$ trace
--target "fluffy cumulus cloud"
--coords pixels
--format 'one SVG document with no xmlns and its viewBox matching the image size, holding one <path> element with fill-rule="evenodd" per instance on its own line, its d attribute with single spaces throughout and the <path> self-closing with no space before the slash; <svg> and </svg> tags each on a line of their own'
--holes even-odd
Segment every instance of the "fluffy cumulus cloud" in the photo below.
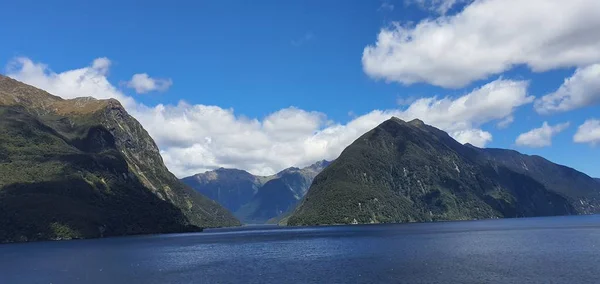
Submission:
<svg viewBox="0 0 600 284">
<path fill-rule="evenodd" d="M 154 78 L 150 77 L 148 74 L 144 73 L 134 74 L 131 79 L 131 80 L 126 83 L 127 87 L 132 88 L 137 92 L 135 93 L 142 94 L 147 93 L 153 91 L 166 91 L 172 84 L 172 79 Z"/>
<path fill-rule="evenodd" d="M 579 126 L 577 131 L 573 138 L 574 142 L 579 143 L 588 143 L 591 145 L 596 145 L 600 144 L 600 120 L 596 119 L 587 119 L 583 124 Z"/>
<path fill-rule="evenodd" d="M 462 87 L 474 81 L 504 72 L 517 65 L 525 65 L 535 72 L 540 72 L 556 68 L 577 66 L 581 67 L 600 62 L 600 8 L 600 0 L 478 0 L 469 4 L 461 11 L 453 15 L 425 19 L 415 24 L 407 23 L 394 23 L 380 31 L 375 44 L 367 46 L 364 50 L 362 60 L 364 70 L 370 77 L 409 84 L 424 82 L 443 87 L 454 88 Z"/>
<path fill-rule="evenodd" d="M 484 131 L 480 129 L 468 129 L 464 130 L 456 131 L 452 133 L 453 137 L 458 141 L 464 144 L 469 143 L 478 147 L 482 147 L 493 139 L 491 133 Z"/>
<path fill-rule="evenodd" d="M 517 81 L 498 79 L 472 91 L 468 94 L 454 99 L 448 97 L 439 99 L 435 97 L 418 99 L 414 102 L 405 110 L 397 114 L 402 118 L 420 118 L 427 123 L 441 128 L 451 133 L 457 133 L 461 131 L 468 130 L 479 127 L 485 123 L 496 120 L 505 119 L 511 116 L 515 108 L 522 105 L 530 103 L 535 99 L 527 94 L 528 81 Z M 474 132 L 466 136 L 470 136 L 478 132 Z"/>
<path fill-rule="evenodd" d="M 570 124 L 569 122 L 559 124 L 552 126 L 545 122 L 540 128 L 536 128 L 529 131 L 525 133 L 519 135 L 516 140 L 516 144 L 520 146 L 531 147 L 535 147 L 535 148 L 551 146 L 552 142 L 552 137 L 568 128 Z"/>
<path fill-rule="evenodd" d="M 547 114 L 557 112 L 562 112 L 571 110 L 600 103 L 600 64 L 594 64 L 586 67 L 577 69 L 572 77 L 565 79 L 564 83 L 554 92 L 537 99 L 535 103 L 535 108 L 538 113 L 543 114 Z"/>
<path fill-rule="evenodd" d="M 111 62 L 108 58 L 98 58 L 94 60 L 90 66 L 58 73 L 53 72 L 49 67 L 44 64 L 34 62 L 28 58 L 20 57 L 9 63 L 7 70 L 7 75 L 15 79 L 32 85 L 49 92 L 67 99 L 79 97 L 85 97 L 89 96 L 101 99 L 115 98 L 128 108 L 135 105 L 134 100 L 126 96 L 115 87 L 108 81 L 106 76 L 108 73 Z"/>
<path fill-rule="evenodd" d="M 492 140 L 492 135 L 481 128 L 485 123 L 507 120 L 517 107 L 533 102 L 533 98 L 527 94 L 528 82 L 498 79 L 461 96 L 455 97 L 430 97 L 416 99 L 406 106 L 384 110 L 375 110 L 355 117 L 345 124 L 330 121 L 323 113 L 307 111 L 292 107 L 276 111 L 261 119 L 249 118 L 235 113 L 233 109 L 197 104 L 190 104 L 182 101 L 175 105 L 146 106 L 136 101 L 105 79 L 111 62 L 107 59 L 97 59 L 88 67 L 56 73 L 43 64 L 33 62 L 26 58 L 18 58 L 10 66 L 8 76 L 44 89 L 54 94 L 67 98 L 90 96 L 98 98 L 115 98 L 121 101 L 131 115 L 140 121 L 157 143 L 166 164 L 177 176 L 182 177 L 222 166 L 245 169 L 255 174 L 270 174 L 290 166 L 304 166 L 321 159 L 335 159 L 343 149 L 364 133 L 393 116 L 406 120 L 418 118 L 447 132 L 460 142 L 481 146 Z"/>
</svg>

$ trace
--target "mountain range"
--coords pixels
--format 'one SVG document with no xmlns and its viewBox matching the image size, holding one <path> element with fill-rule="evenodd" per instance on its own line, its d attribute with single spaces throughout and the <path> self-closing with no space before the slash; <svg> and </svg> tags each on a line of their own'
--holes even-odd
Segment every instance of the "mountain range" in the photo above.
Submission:
<svg viewBox="0 0 600 284">
<path fill-rule="evenodd" d="M 165 166 L 157 146 L 139 122 L 129 115 L 118 101 L 89 98 L 63 99 L 0 74 L 0 242 L 67 239 L 140 234 L 198 231 L 206 227 L 236 226 L 241 224 L 272 223 L 304 225 L 407 222 L 560 215 L 600 213 L 600 181 L 568 167 L 553 163 L 539 156 L 525 155 L 513 150 L 480 148 L 458 142 L 443 131 L 417 120 L 406 122 L 393 117 L 363 135 L 346 148 L 334 162 L 321 161 L 304 168 L 289 168 L 271 176 L 255 176 L 243 170 L 221 168 L 179 180 Z"/>
<path fill-rule="evenodd" d="M 477 148 L 469 144 L 464 145 L 456 141 L 443 131 L 417 120 L 406 122 L 396 118 L 391 118 L 360 137 L 344 150 L 339 157 L 316 177 L 302 202 L 288 219 L 289 225 L 351 224 L 364 223 L 414 222 L 446 220 L 467 220 L 489 218 L 584 214 L 600 213 L 600 183 L 585 174 L 564 166 L 555 164 L 541 157 L 525 155 L 513 150 Z"/>
<path fill-rule="evenodd" d="M 180 182 L 165 166 L 155 143 L 141 125 L 127 113 L 121 104 L 114 99 L 98 100 L 91 98 L 81 98 L 66 100 L 4 76 L 0 75 L 0 242 L 82 238 L 151 233 L 197 231 L 205 227 L 231 226 L 241 224 L 229 211 Z"/>
<path fill-rule="evenodd" d="M 243 170 L 221 168 L 181 179 L 182 181 L 204 195 L 218 202 L 234 213 L 235 216 L 245 223 L 254 224 L 277 221 L 291 211 L 304 196 L 315 176 L 331 163 L 323 160 L 301 169 L 296 167 L 287 168 L 272 176 L 255 176 Z"/>
</svg>

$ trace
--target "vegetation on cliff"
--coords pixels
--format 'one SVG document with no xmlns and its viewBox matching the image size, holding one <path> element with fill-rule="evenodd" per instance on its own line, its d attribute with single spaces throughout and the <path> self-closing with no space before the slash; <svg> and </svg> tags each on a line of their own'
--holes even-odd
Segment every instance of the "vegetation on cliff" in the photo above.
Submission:
<svg viewBox="0 0 600 284">
<path fill-rule="evenodd" d="M 526 156 L 510 150 L 482 149 L 458 143 L 446 133 L 417 120 L 406 122 L 393 117 L 362 136 L 344 150 L 338 159 L 316 177 L 303 201 L 288 220 L 288 224 L 297 225 L 405 222 L 535 216 L 580 214 L 600 211 L 600 186 L 586 175 L 565 167 L 553 164 L 539 157 Z"/>
<path fill-rule="evenodd" d="M 54 239 L 84 238 L 133 234 L 196 231 L 204 227 L 239 225 L 238 221 L 224 208 L 181 183 L 164 165 L 157 146 L 140 124 L 115 100 L 96 100 L 92 98 L 65 100 L 4 76 L 0 76 L 0 241 L 22 241 Z"/>
</svg>

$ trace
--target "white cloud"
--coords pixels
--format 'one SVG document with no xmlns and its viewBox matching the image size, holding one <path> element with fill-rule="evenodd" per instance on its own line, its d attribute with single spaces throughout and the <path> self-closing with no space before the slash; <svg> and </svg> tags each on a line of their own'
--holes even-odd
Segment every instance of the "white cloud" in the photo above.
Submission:
<svg viewBox="0 0 600 284">
<path fill-rule="evenodd" d="M 414 102 L 399 116 L 409 118 L 420 118 L 425 122 L 429 124 L 434 125 L 450 132 L 466 130 L 478 127 L 490 121 L 505 119 L 512 114 L 516 107 L 531 103 L 535 98 L 527 95 L 528 81 L 515 81 L 499 79 L 476 89 L 469 94 L 453 99 L 447 97 L 442 99 L 432 98 L 422 98 Z"/>
<path fill-rule="evenodd" d="M 407 97 L 398 97 L 396 101 L 396 103 L 400 106 L 407 106 L 411 104 L 417 100 L 418 98 L 414 96 L 411 96 Z"/>
<path fill-rule="evenodd" d="M 88 67 L 57 73 L 40 64 L 25 58 L 18 58 L 6 75 L 47 90 L 51 93 L 67 98 L 82 96 L 92 96 L 98 98 L 118 98 L 132 116 L 138 119 L 158 144 L 165 162 L 170 170 L 181 177 L 223 166 L 245 169 L 255 174 L 271 174 L 290 166 L 305 166 L 322 159 L 335 159 L 342 150 L 361 135 L 393 116 L 406 120 L 418 118 L 429 124 L 444 130 L 460 142 L 483 146 L 492 139 L 492 135 L 480 128 L 486 123 L 505 119 L 513 114 L 517 107 L 531 102 L 533 98 L 527 94 L 528 82 L 499 79 L 457 98 L 443 97 L 420 98 L 403 109 L 375 110 L 355 117 L 346 124 L 330 122 L 324 113 L 306 111 L 292 107 L 279 110 L 261 119 L 247 118 L 235 113 L 233 109 L 224 109 L 217 106 L 195 105 L 181 101 L 176 105 L 159 105 L 151 107 L 139 103 L 110 84 L 102 74 L 106 74 L 107 69 L 99 68 L 95 63 Z"/>
<path fill-rule="evenodd" d="M 584 66 L 600 62 L 600 10 L 600 0 L 478 0 L 468 5 L 459 13 L 449 16 L 441 16 L 435 19 L 427 18 L 414 25 L 407 23 L 395 23 L 388 27 L 382 28 L 374 45 L 367 46 L 364 50 L 362 60 L 364 71 L 373 78 L 410 84 L 422 82 L 444 87 L 455 88 L 462 87 L 474 81 L 498 74 L 522 64 L 537 72 L 563 67 Z"/>
<path fill-rule="evenodd" d="M 150 77 L 147 73 L 142 73 L 140 74 L 134 74 L 131 79 L 131 80 L 126 83 L 127 87 L 135 89 L 136 93 L 141 94 L 147 93 L 153 91 L 166 91 L 172 84 L 172 79 L 154 78 Z"/>
<path fill-rule="evenodd" d="M 583 124 L 579 126 L 577 131 L 573 138 L 574 142 L 579 143 L 588 143 L 594 145 L 600 144 L 600 120 L 596 119 L 587 119 Z"/>
<path fill-rule="evenodd" d="M 569 78 L 565 79 L 564 83 L 554 92 L 537 99 L 535 103 L 535 108 L 538 113 L 543 114 L 547 114 L 555 112 L 563 112 L 600 103 L 600 64 L 595 64 L 586 67 L 577 69 L 573 75 Z"/>
<path fill-rule="evenodd" d="M 481 147 L 485 146 L 487 143 L 492 141 L 492 137 L 491 133 L 484 131 L 480 129 L 468 129 L 454 132 L 453 135 L 454 139 L 463 144 L 469 143 L 476 146 Z"/>
<path fill-rule="evenodd" d="M 451 8 L 460 3 L 465 3 L 473 0 L 405 0 L 405 3 L 410 4 L 414 3 L 424 9 L 433 11 L 444 16 Z"/>
<path fill-rule="evenodd" d="M 551 141 L 553 136 L 563 131 L 569 127 L 570 123 L 568 122 L 563 123 L 551 126 L 545 121 L 540 128 L 536 128 L 529 131 L 525 133 L 519 135 L 516 140 L 516 144 L 520 146 L 533 147 L 537 148 L 542 147 L 551 146 L 552 142 Z"/>
<path fill-rule="evenodd" d="M 508 116 L 504 119 L 498 122 L 497 125 L 498 128 L 503 129 L 504 129 L 511 125 L 514 121 L 514 117 L 515 116 L 512 115 Z"/>
<path fill-rule="evenodd" d="M 378 11 L 393 11 L 395 7 L 394 6 L 394 5 L 386 1 L 383 1 L 378 9 Z"/>
<path fill-rule="evenodd" d="M 90 66 L 58 73 L 53 72 L 45 64 L 35 63 L 28 58 L 20 57 L 12 61 L 7 69 L 7 75 L 17 80 L 22 81 L 67 99 L 73 98 L 90 96 L 100 99 L 114 98 L 120 101 L 124 106 L 129 107 L 135 104 L 134 100 L 124 95 L 107 80 L 106 76 L 111 63 L 109 59 L 105 58 L 96 58 Z"/>
<path fill-rule="evenodd" d="M 108 71 L 112 63 L 111 62 L 108 58 L 104 57 L 102 57 L 94 60 L 92 64 L 92 69 L 96 70 L 99 74 L 103 75 L 107 75 L 108 73 Z"/>
</svg>

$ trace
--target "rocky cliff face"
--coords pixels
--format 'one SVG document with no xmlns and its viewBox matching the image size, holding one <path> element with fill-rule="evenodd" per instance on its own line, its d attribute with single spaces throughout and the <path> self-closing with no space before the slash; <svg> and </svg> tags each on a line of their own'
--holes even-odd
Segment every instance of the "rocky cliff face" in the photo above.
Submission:
<svg viewBox="0 0 600 284">
<path fill-rule="evenodd" d="M 140 124 L 128 114 L 118 101 L 87 98 L 66 100 L 0 75 L 0 240 L 7 241 L 96 237 L 114 235 L 187 231 L 209 226 L 224 226 L 240 224 L 231 214 L 214 201 L 208 199 L 181 183 L 164 165 L 157 146 Z"/>
<path fill-rule="evenodd" d="M 417 120 L 406 122 L 393 117 L 362 136 L 344 150 L 338 159 L 316 177 L 303 201 L 288 220 L 290 225 L 336 224 L 460 220 L 491 218 L 580 214 L 600 211 L 598 204 L 600 187 L 594 186 L 590 178 L 573 170 L 540 159 L 505 150 L 482 149 L 460 144 L 444 132 Z M 522 160 L 529 170 L 523 168 Z"/>
</svg>

